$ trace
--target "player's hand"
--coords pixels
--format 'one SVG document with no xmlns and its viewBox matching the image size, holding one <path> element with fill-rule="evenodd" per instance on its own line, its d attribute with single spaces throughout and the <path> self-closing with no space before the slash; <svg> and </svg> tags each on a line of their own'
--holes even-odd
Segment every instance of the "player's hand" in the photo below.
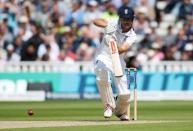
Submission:
<svg viewBox="0 0 193 131">
<path fill-rule="evenodd" d="M 109 46 L 110 40 L 111 39 L 113 38 L 116 42 L 117 40 L 115 34 L 110 34 L 112 35 L 106 34 L 104 37 L 105 42 L 104 42 L 106 46 Z"/>
</svg>

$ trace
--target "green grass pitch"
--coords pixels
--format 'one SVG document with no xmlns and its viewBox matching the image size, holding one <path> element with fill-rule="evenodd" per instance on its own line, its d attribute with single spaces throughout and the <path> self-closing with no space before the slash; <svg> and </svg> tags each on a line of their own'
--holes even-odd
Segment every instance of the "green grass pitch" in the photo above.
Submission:
<svg viewBox="0 0 193 131">
<path fill-rule="evenodd" d="M 101 130 L 110 131 L 129 131 L 127 130 L 136 131 L 141 131 L 139 130 L 146 131 L 193 131 L 193 101 L 164 101 L 146 102 L 140 101 L 142 102 L 138 102 L 138 121 L 144 121 L 142 120 L 151 121 L 159 121 L 157 120 L 166 121 L 176 121 L 174 122 L 153 123 L 135 124 L 99 125 L 76 126 L 54 127 L 44 127 L 30 128 L 0 129 L 0 130 L 11 131 L 40 131 L 38 130 L 45 131 L 56 131 L 60 130 L 77 131 L 97 131 Z M 94 121 L 99 122 L 104 121 L 103 114 L 102 104 L 100 100 L 52 100 L 44 102 L 0 102 L 0 121 L 84 121 Z M 28 116 L 26 111 L 31 108 L 32 108 L 35 114 L 32 116 Z M 119 122 L 117 118 L 114 115 L 111 120 Z"/>
</svg>

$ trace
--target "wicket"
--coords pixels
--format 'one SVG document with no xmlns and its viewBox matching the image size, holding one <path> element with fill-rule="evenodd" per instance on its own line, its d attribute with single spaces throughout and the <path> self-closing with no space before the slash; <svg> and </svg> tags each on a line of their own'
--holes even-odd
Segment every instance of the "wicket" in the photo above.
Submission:
<svg viewBox="0 0 193 131">
<path fill-rule="evenodd" d="M 134 105 L 133 110 L 134 108 L 133 113 L 134 117 L 133 120 L 137 120 L 137 78 L 136 80 L 137 76 L 137 69 L 135 68 L 126 68 L 125 71 L 127 79 L 128 87 L 128 88 L 131 92 L 130 83 L 130 79 L 131 71 L 134 71 L 134 75 L 133 79 L 134 77 L 134 81 L 133 96 L 133 107 Z M 132 120 L 131 115 L 131 101 L 130 99 L 130 103 L 128 107 L 128 111 L 127 112 L 130 119 Z M 132 96 L 132 91 L 131 94 Z M 131 95 L 130 98 L 131 100 Z"/>
</svg>

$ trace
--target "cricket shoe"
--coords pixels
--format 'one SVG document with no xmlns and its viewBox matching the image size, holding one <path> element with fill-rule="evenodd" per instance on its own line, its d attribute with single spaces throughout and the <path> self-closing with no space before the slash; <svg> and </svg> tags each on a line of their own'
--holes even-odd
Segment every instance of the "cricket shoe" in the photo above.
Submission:
<svg viewBox="0 0 193 131">
<path fill-rule="evenodd" d="M 120 115 L 114 114 L 122 121 L 129 121 L 131 119 L 127 116 L 129 115 L 124 114 Z"/>
<path fill-rule="evenodd" d="M 104 118 L 108 119 L 111 118 L 111 117 L 113 113 L 113 109 L 108 103 L 105 108 L 104 114 Z"/>
</svg>

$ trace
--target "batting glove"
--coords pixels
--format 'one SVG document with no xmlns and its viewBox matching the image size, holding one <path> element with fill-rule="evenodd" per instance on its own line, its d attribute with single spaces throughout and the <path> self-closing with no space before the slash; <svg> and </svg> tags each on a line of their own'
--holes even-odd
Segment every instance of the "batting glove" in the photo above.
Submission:
<svg viewBox="0 0 193 131">
<path fill-rule="evenodd" d="M 109 25 L 111 24 L 107 25 L 104 29 L 104 33 L 107 34 L 111 34 L 115 32 L 117 28 L 117 26 L 115 25 Z"/>
<path fill-rule="evenodd" d="M 104 39 L 105 42 L 104 42 L 106 46 L 109 46 L 110 40 L 112 37 L 116 42 L 117 40 L 117 39 L 114 33 L 112 34 L 105 34 Z"/>
</svg>

